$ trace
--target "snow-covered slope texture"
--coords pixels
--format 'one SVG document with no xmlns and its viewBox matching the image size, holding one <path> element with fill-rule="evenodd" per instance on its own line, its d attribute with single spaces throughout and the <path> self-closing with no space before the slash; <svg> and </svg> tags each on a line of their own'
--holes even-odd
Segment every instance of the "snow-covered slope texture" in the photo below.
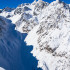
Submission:
<svg viewBox="0 0 70 70">
<path fill-rule="evenodd" d="M 65 3 L 58 0 L 55 1 L 51 3 L 45 8 L 44 8 L 38 16 L 39 24 L 32 29 L 28 34 L 28 35 L 25 40 L 28 46 L 29 45 L 33 45 L 33 50 L 32 52 L 34 56 L 37 56 L 35 57 L 39 60 L 38 65 L 40 67 L 44 70 L 70 70 L 70 8 L 68 4 L 65 4 Z"/>
<path fill-rule="evenodd" d="M 2 12 L 11 12 L 13 9 L 14 11 L 14 9 L 7 7 L 3 9 L 2 8 Z"/>
<path fill-rule="evenodd" d="M 23 65 L 21 60 L 21 56 L 20 53 L 21 55 L 20 48 L 22 46 L 21 37 L 20 33 L 19 33 L 16 31 L 14 29 L 15 26 L 12 24 L 11 24 L 10 20 L 8 20 L 0 16 L 0 67 L 2 67 L 6 69 L 7 70 L 17 70 L 21 69 L 22 70 L 23 68 L 22 64 Z"/>
<path fill-rule="evenodd" d="M 23 33 L 24 31 L 24 33 L 28 33 L 32 28 L 33 30 L 33 27 L 37 25 L 39 23 L 38 20 L 38 16 L 42 10 L 48 6 L 50 4 L 48 3 L 40 0 L 36 2 L 35 0 L 33 3 L 29 4 L 27 3 L 19 5 L 16 9 L 12 9 L 7 7 L 6 9 L 5 7 L 0 15 L 5 17 L 11 20 L 12 22 L 12 23 L 16 24 L 16 28 L 15 29 Z"/>
<path fill-rule="evenodd" d="M 35 70 L 33 69 L 38 70 L 42 70 L 39 68 L 37 68 L 38 60 L 37 62 L 36 58 L 34 58 L 30 52 L 31 52 L 32 48 L 32 45 L 31 47 L 27 46 L 26 45 L 24 42 L 25 36 L 26 38 L 26 34 L 23 34 L 15 30 L 15 25 L 11 23 L 11 21 L 5 18 L 0 16 L 0 67 L 3 67 L 4 69 L 9 70 Z M 0 68 L 0 70 L 3 69 L 1 68 Z"/>
<path fill-rule="evenodd" d="M 0 70 L 6 70 L 4 68 L 0 67 Z"/>
<path fill-rule="evenodd" d="M 16 30 L 19 30 L 17 31 L 28 33 L 30 31 L 32 30 L 30 29 L 34 29 L 32 28 L 38 24 L 38 18 L 37 17 L 42 10 L 47 6 L 48 6 L 48 3 L 41 1 L 34 2 L 36 1 L 32 2 L 34 3 L 28 4 L 23 4 L 25 5 L 22 4 L 16 8 L 15 13 L 16 14 L 21 14 L 22 12 L 21 18 L 15 23 L 16 25 Z"/>
</svg>

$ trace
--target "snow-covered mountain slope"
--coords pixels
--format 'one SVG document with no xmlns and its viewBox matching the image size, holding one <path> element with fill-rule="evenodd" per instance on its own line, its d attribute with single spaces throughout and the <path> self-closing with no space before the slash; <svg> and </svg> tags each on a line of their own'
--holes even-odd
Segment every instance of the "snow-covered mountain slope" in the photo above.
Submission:
<svg viewBox="0 0 70 70">
<path fill-rule="evenodd" d="M 0 9 L 0 13 L 2 13 L 2 9 Z"/>
<path fill-rule="evenodd" d="M 23 4 L 25 5 L 22 4 L 16 8 L 15 13 L 16 14 L 21 14 L 21 18 L 15 23 L 16 25 L 16 30 L 17 30 L 23 33 L 23 32 L 28 33 L 32 28 L 33 30 L 33 27 L 37 25 L 39 22 L 38 21 L 38 17 L 37 17 L 42 10 L 47 6 L 48 6 L 48 3 L 41 1 L 34 2 L 36 1 L 32 2 L 34 3 L 28 4 Z"/>
<path fill-rule="evenodd" d="M 15 9 L 7 7 L 3 9 L 2 8 L 2 12 L 10 12 Z"/>
<path fill-rule="evenodd" d="M 35 57 L 39 60 L 38 65 L 40 67 L 44 70 L 70 70 L 70 8 L 68 4 L 65 4 L 65 3 L 58 0 L 55 1 L 51 3 L 45 8 L 42 10 L 38 16 L 39 24 L 32 29 L 28 34 L 28 35 L 25 40 L 28 46 L 29 45 L 33 45 L 33 50 L 32 52 L 34 56 L 37 56 Z"/>
<path fill-rule="evenodd" d="M 41 0 L 37 0 L 39 1 L 34 1 L 33 3 L 29 4 L 22 4 L 17 7 L 17 8 L 10 11 L 7 11 L 8 9 L 0 13 L 0 16 L 4 16 L 2 17 L 0 17 L 0 46 L 1 51 L 0 52 L 1 56 L 0 60 L 0 65 L 2 65 L 6 66 L 6 67 L 0 66 L 2 67 L 6 69 L 7 69 L 8 66 L 8 70 L 10 70 L 9 67 L 12 68 L 13 65 L 14 70 L 16 69 L 16 70 L 20 68 L 22 69 L 20 70 L 28 70 L 28 68 L 31 70 L 32 64 L 33 66 L 36 65 L 32 63 L 31 66 L 26 66 L 27 61 L 24 66 L 21 58 L 18 58 L 22 55 L 20 55 L 20 51 L 21 51 L 19 47 L 20 47 L 24 46 L 23 41 L 23 33 L 28 33 L 27 37 L 26 37 L 25 41 L 27 44 L 28 45 L 32 45 L 33 47 L 33 49 L 31 53 L 37 58 L 38 62 L 38 67 L 40 67 L 44 70 L 70 70 L 70 4 L 67 4 L 59 0 L 57 0 L 51 3 L 50 4 Z M 26 50 L 22 51 L 27 53 L 27 55 L 28 56 L 27 49 Z M 11 24 L 11 22 L 7 20 L 8 19 L 12 21 L 13 24 Z M 7 57 L 8 55 L 11 59 L 11 60 Z M 29 59 L 30 55 L 29 57 L 27 57 L 25 58 L 27 59 Z M 33 56 L 31 59 L 33 63 Z M 25 62 L 25 59 L 24 60 L 23 58 L 23 62 Z M 16 27 L 14 25 L 15 23 Z M 7 52 L 6 53 L 6 54 L 3 53 Z M 29 60 L 27 60 L 29 62 L 30 64 Z M 20 60 L 19 62 L 17 61 Z M 15 63 L 13 62 L 16 61 Z M 7 19 L 5 19 L 6 17 Z M 11 49 L 12 47 L 12 51 Z M 4 61 L 4 65 L 3 63 Z M 15 65 L 15 69 L 14 67 Z M 27 69 L 25 69 L 26 67 Z M 35 69 L 34 67 L 33 69 Z M 16 47 L 18 48 L 15 48 Z M 11 54 L 13 55 L 10 55 Z M 8 61 L 10 62 L 7 62 Z M 17 69 L 16 68 L 17 66 Z"/>
<path fill-rule="evenodd" d="M 0 70 L 6 70 L 4 68 L 0 67 Z"/>
<path fill-rule="evenodd" d="M 0 16 L 0 67 L 3 67 L 7 70 L 16 70 L 21 69 L 22 70 L 23 68 L 22 64 L 23 65 L 21 60 L 21 56 L 20 53 L 21 55 L 20 48 L 22 45 L 23 47 L 22 42 L 21 36 L 23 36 L 18 32 L 14 30 L 15 27 L 12 23 L 11 25 L 11 21 L 4 18 Z"/>
<path fill-rule="evenodd" d="M 19 32 L 15 30 L 15 25 L 11 23 L 11 21 L 1 16 L 0 15 L 0 70 L 1 70 L 1 69 L 3 70 L 5 69 L 6 70 L 35 70 L 33 69 L 38 70 L 42 70 L 39 68 L 37 68 L 38 60 L 34 57 L 32 57 L 34 56 L 30 53 L 33 47 L 32 46 L 28 47 L 30 46 L 26 46 L 26 43 L 25 45 L 24 40 L 27 34 L 24 34 Z M 2 68 L 5 68 L 3 69 L 2 69 Z"/>
<path fill-rule="evenodd" d="M 37 1 L 32 2 L 34 3 L 29 4 L 25 3 L 27 4 L 22 4 L 17 7 L 16 9 L 12 10 L 9 12 L 6 10 L 10 10 L 10 8 L 6 9 L 5 7 L 6 11 L 4 11 L 0 14 L 0 15 L 5 17 L 11 20 L 12 22 L 12 23 L 16 24 L 16 28 L 15 29 L 23 33 L 24 31 L 24 33 L 28 33 L 32 28 L 33 30 L 33 27 L 37 25 L 39 23 L 38 20 L 38 16 L 42 10 L 48 6 L 49 4 L 49 3 L 42 1 L 38 0 L 40 1 L 35 2 Z"/>
</svg>

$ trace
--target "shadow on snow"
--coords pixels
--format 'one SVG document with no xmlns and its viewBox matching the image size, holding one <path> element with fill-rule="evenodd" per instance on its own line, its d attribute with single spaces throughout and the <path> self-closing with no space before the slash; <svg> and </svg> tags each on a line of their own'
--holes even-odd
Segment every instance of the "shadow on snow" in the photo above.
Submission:
<svg viewBox="0 0 70 70">
<path fill-rule="evenodd" d="M 24 40 L 27 35 L 28 34 L 24 34 L 19 32 L 15 30 L 15 25 L 10 23 L 12 22 L 11 21 L 6 19 L 6 20 L 9 24 L 9 29 L 7 34 L 9 35 L 4 35 L 6 36 L 2 39 L 0 39 L 0 67 L 2 67 L 6 69 L 7 70 L 43 70 L 41 68 L 37 68 L 38 62 L 38 60 L 34 57 L 33 56 L 30 52 L 32 51 L 33 47 L 31 46 L 26 46 L 26 42 L 25 44 Z"/>
</svg>

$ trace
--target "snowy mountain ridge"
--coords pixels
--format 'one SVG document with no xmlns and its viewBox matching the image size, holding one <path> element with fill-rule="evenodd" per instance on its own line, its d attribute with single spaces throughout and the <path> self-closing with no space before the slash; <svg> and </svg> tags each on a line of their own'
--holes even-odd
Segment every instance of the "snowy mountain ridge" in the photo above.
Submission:
<svg viewBox="0 0 70 70">
<path fill-rule="evenodd" d="M 49 3 L 42 1 L 36 1 L 38 2 L 34 1 L 33 3 L 29 4 L 26 3 L 24 4 L 19 5 L 18 7 L 10 12 L 5 11 L 0 14 L 0 15 L 5 17 L 13 21 L 11 22 L 15 24 L 16 24 L 16 28 L 15 29 L 23 33 L 24 31 L 24 33 L 28 33 L 32 28 L 33 30 L 33 27 L 39 23 L 38 21 L 38 17 L 37 17 L 44 8 L 49 5 Z M 15 18 L 16 18 L 16 19 L 15 20 Z"/>
<path fill-rule="evenodd" d="M 0 16 L 1 16 L 3 16 L 3 19 L 4 21 L 4 17 L 5 18 L 12 21 L 12 23 L 16 25 L 15 30 L 15 31 L 19 31 L 18 33 L 16 32 L 17 38 L 16 37 L 15 39 L 14 34 L 13 32 L 13 36 L 11 32 L 11 34 L 13 37 L 15 41 L 17 40 L 19 42 L 14 43 L 16 42 L 12 42 L 16 45 L 18 44 L 18 48 L 20 44 L 20 48 L 22 43 L 22 36 L 20 36 L 19 32 L 22 33 L 26 33 L 28 34 L 25 40 L 25 41 L 27 44 L 28 45 L 32 45 L 33 47 L 33 49 L 31 53 L 37 58 L 38 62 L 38 67 L 40 67 L 44 70 L 70 70 L 70 5 L 65 3 L 60 0 L 53 1 L 52 3 L 48 3 L 41 0 L 36 1 L 36 0 L 33 3 L 29 4 L 22 4 L 17 7 L 17 8 L 10 11 L 6 11 L 10 9 L 10 8 L 5 11 L 1 12 Z M 1 28 L 2 28 L 0 32 L 1 32 L 1 34 L 3 33 L 2 30 L 5 32 L 3 29 L 4 28 L 9 27 L 10 29 L 10 25 L 8 26 L 6 26 L 2 25 L 5 22 L 3 21 L 2 21 L 2 17 L 1 17 L 0 24 L 1 22 Z M 9 38 L 9 42 L 11 42 L 10 40 Z M 11 47 L 13 46 L 11 45 L 10 45 Z M 20 42 L 21 42 L 21 43 L 17 43 Z M 18 36 L 19 34 L 19 38 Z M 2 37 L 4 37 L 3 35 Z"/>
<path fill-rule="evenodd" d="M 59 1 L 59 2 L 57 1 L 55 1 L 53 2 L 46 7 L 46 8 L 42 10 L 41 15 L 40 13 L 38 17 L 39 23 L 39 24 L 31 30 L 28 34 L 28 35 L 25 40 L 27 43 L 27 45 L 33 45 L 34 47 L 32 52 L 34 56 L 37 56 L 35 57 L 39 60 L 38 65 L 40 68 L 41 66 L 43 70 L 69 70 L 70 68 L 70 60 L 69 56 L 70 58 L 69 52 L 70 54 L 70 46 L 69 42 L 70 44 L 69 38 L 70 40 L 70 9 L 69 5 L 64 3 L 64 2 Z"/>
</svg>

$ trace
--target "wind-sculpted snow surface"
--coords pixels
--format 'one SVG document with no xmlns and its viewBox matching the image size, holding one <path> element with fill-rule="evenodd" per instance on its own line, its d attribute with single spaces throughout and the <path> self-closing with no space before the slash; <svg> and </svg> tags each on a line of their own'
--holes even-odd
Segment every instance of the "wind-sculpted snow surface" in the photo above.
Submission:
<svg viewBox="0 0 70 70">
<path fill-rule="evenodd" d="M 25 40 L 27 43 L 27 45 L 33 45 L 34 47 L 33 46 L 33 50 L 32 52 L 34 56 L 37 56 L 35 57 L 39 60 L 38 65 L 40 67 L 44 70 L 70 70 L 70 8 L 68 4 L 66 4 L 63 2 L 56 0 L 58 1 L 55 1 L 49 4 L 49 6 L 48 6 L 44 9 L 42 11 L 39 15 L 38 17 L 39 23 L 39 25 L 35 26 L 28 34 L 28 35 Z"/>
<path fill-rule="evenodd" d="M 36 1 L 36 0 L 33 3 L 29 4 L 22 4 L 20 5 L 15 9 L 8 12 L 7 10 L 11 9 L 9 8 L 5 10 L 7 11 L 2 11 L 1 9 L 1 13 L 0 15 L 3 16 L 3 17 L 0 18 L 0 51 L 0 57 L 1 55 L 0 62 L 0 67 L 2 67 L 8 70 L 37 70 L 41 68 L 37 68 L 37 62 L 38 62 L 38 67 L 40 67 L 44 70 L 70 70 L 70 5 L 63 2 L 59 0 L 57 0 L 51 3 L 50 4 L 41 0 Z M 27 44 L 28 45 L 32 45 L 32 46 L 28 47 L 24 42 L 24 38 L 25 40 Z M 28 33 L 27 38 L 23 33 Z M 36 60 L 33 56 L 34 56 L 38 59 Z M 13 24 L 11 24 L 10 20 L 12 21 Z M 6 19 L 4 18 L 10 19 L 9 20 L 6 20 Z M 15 23 L 16 27 L 14 25 Z M 32 57 L 32 53 L 33 55 Z M 26 37 L 26 40 L 25 38 Z M 32 47 L 33 45 L 33 48 Z M 22 48 L 19 48 L 20 47 Z"/>
<path fill-rule="evenodd" d="M 32 49 L 32 46 L 28 47 L 30 46 L 26 46 L 26 43 L 25 45 L 24 40 L 27 34 L 23 34 L 15 30 L 15 25 L 11 23 L 11 21 L 1 16 L 0 17 L 0 70 L 5 70 L 3 69 L 10 70 L 35 70 L 33 69 L 37 70 L 41 70 L 42 69 L 38 68 L 37 67 L 38 62 L 35 57 L 33 57 L 31 53 L 30 53 Z M 2 67 L 4 68 L 1 68 Z"/>
<path fill-rule="evenodd" d="M 23 36 L 18 32 L 14 30 L 14 26 L 15 27 L 12 23 L 11 25 L 11 21 L 4 18 L 0 16 L 0 67 L 3 67 L 7 70 L 16 70 L 25 68 L 21 65 L 23 65 L 21 59 L 21 58 L 20 52 L 21 54 L 20 49 L 21 51 L 20 47 L 22 46 L 21 40 L 21 36 Z"/>
</svg>

